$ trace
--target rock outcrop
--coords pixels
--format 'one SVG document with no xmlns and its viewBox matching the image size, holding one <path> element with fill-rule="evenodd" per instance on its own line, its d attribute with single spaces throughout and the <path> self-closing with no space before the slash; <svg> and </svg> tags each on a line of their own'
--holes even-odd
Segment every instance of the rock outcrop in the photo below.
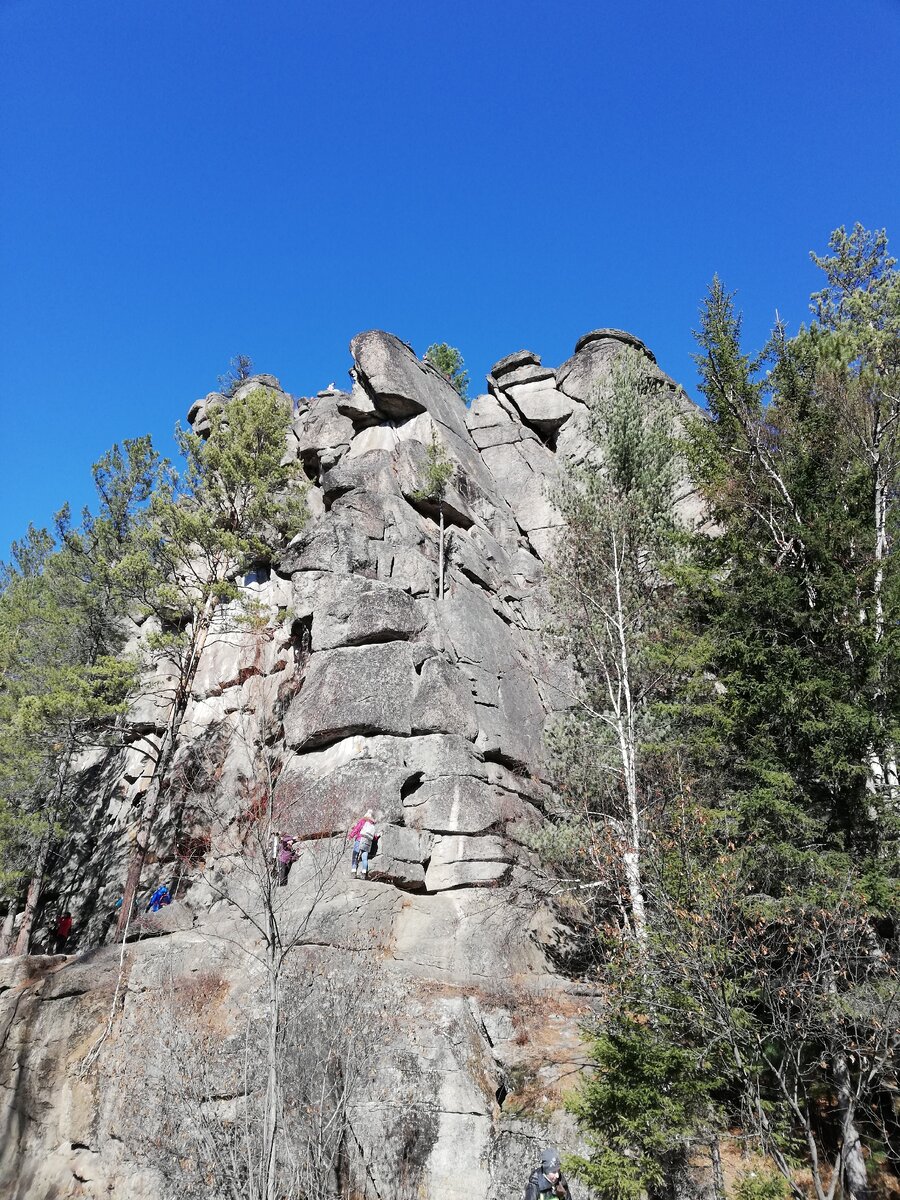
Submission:
<svg viewBox="0 0 900 1200">
<path fill-rule="evenodd" d="M 164 995 L 204 995 L 202 1011 L 228 1041 L 256 983 L 253 872 L 240 856 L 261 795 L 305 847 L 279 902 L 309 979 L 345 976 L 344 997 L 363 987 L 384 1017 L 366 1054 L 366 1086 L 348 1100 L 349 1142 L 342 1165 L 348 1196 L 401 1195 L 447 1199 L 517 1196 L 539 1139 L 568 1137 L 559 1102 L 579 1060 L 578 1018 L 589 1001 L 553 970 L 554 924 L 533 888 L 534 859 L 528 843 L 554 801 L 542 744 L 546 723 L 567 701 L 542 643 L 542 570 L 560 523 L 549 494 L 562 464 L 585 456 L 585 401 L 608 382 L 611 363 L 625 344 L 640 349 L 661 390 L 678 392 L 640 341 L 618 330 L 598 330 L 578 340 L 573 357 L 555 372 L 526 350 L 499 361 L 468 409 L 441 375 L 392 334 L 368 331 L 352 340 L 351 388 L 298 401 L 286 453 L 300 460 L 308 477 L 310 519 L 275 562 L 250 573 L 243 582 L 268 619 L 252 631 L 222 610 L 196 675 L 150 871 L 177 887 L 178 900 L 158 918 L 144 919 L 120 966 L 120 947 L 102 945 L 122 880 L 132 824 L 165 708 L 166 672 L 160 668 L 132 715 L 133 742 L 127 751 L 83 764 L 95 814 L 107 832 L 79 886 L 81 953 L 0 963 L 0 1081 L 3 1085 L 0 1191 L 11 1198 L 168 1196 L 172 1166 L 151 1153 L 160 1128 L 150 1075 L 164 1031 Z M 444 509 L 450 535 L 446 593 L 437 598 L 437 513 L 416 496 L 433 436 L 455 466 Z M 366 807 L 374 809 L 382 841 L 366 881 L 349 877 L 344 831 Z M 187 419 L 202 434 L 224 397 L 215 392 L 192 405 Z M 280 388 L 276 379 L 263 375 L 241 385 Z M 109 1022 L 108 1038 L 82 1067 Z"/>
</svg>

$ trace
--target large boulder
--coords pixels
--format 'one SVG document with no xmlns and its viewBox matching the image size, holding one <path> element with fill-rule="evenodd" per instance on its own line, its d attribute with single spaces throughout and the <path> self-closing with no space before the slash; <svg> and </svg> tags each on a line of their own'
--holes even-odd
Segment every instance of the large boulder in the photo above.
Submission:
<svg viewBox="0 0 900 1200">
<path fill-rule="evenodd" d="M 543 379 L 539 379 L 516 384 L 505 389 L 525 422 L 545 435 L 554 435 L 567 420 L 575 409 L 574 402 Z"/>
<path fill-rule="evenodd" d="M 342 646 L 410 639 L 425 628 L 427 618 L 420 605 L 408 592 L 396 586 L 359 576 L 317 571 L 308 571 L 294 575 L 291 609 L 296 618 L 308 617 L 310 624 L 310 649 L 315 652 Z"/>
<path fill-rule="evenodd" d="M 413 655 L 409 646 L 403 642 L 388 643 L 326 650 L 311 655 L 300 692 L 291 703 L 283 721 L 287 744 L 297 748 L 311 748 L 355 734 L 381 733 L 407 735 L 411 733 L 413 696 L 416 678 Z"/>
<path fill-rule="evenodd" d="M 377 409 L 390 418 L 406 418 L 427 410 L 433 406 L 449 410 L 460 403 L 458 396 L 448 382 L 428 362 L 418 359 L 410 346 L 393 335 L 376 331 L 370 331 L 359 335 L 352 340 L 350 349 L 356 364 L 356 376 L 365 386 Z"/>
<path fill-rule="evenodd" d="M 599 388 L 608 383 L 613 362 L 627 346 L 637 351 L 646 359 L 648 370 L 655 367 L 655 358 L 640 339 L 625 331 L 614 329 L 597 329 L 583 335 L 577 342 L 573 356 L 560 366 L 556 371 L 557 386 L 568 396 L 584 403 L 591 403 Z"/>
<path fill-rule="evenodd" d="M 294 420 L 292 430 L 295 436 L 297 453 L 309 474 L 314 477 L 321 467 L 332 464 L 348 449 L 356 431 L 352 421 L 340 411 L 338 394 L 327 393 L 323 396 L 315 398 L 307 409 Z"/>
<path fill-rule="evenodd" d="M 445 779 L 435 779 L 425 782 L 403 797 L 406 823 L 414 828 L 442 834 L 481 834 L 502 828 L 505 821 L 514 819 L 520 813 L 521 803 L 484 781 L 468 776 L 458 776 Z"/>
</svg>

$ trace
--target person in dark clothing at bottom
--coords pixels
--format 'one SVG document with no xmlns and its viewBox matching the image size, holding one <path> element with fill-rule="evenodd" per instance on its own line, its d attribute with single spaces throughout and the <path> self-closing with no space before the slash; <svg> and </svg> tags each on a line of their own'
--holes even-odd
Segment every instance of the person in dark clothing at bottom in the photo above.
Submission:
<svg viewBox="0 0 900 1200">
<path fill-rule="evenodd" d="M 532 1172 L 525 1191 L 524 1200 L 548 1200 L 552 1197 L 562 1200 L 571 1200 L 571 1193 L 566 1179 L 561 1170 L 560 1156 L 556 1149 L 548 1148 L 541 1153 L 541 1165 Z"/>
</svg>

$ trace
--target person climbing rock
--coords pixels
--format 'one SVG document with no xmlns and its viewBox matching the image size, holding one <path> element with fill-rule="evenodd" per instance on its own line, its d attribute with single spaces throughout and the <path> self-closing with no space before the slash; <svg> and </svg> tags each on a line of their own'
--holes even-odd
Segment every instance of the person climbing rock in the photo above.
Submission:
<svg viewBox="0 0 900 1200">
<path fill-rule="evenodd" d="M 58 918 L 55 929 L 54 936 L 54 952 L 57 954 L 62 954 L 66 952 L 66 948 L 72 931 L 73 920 L 70 912 L 67 911 Z"/>
<path fill-rule="evenodd" d="M 167 885 L 160 885 L 153 893 L 150 898 L 146 907 L 146 911 L 152 913 L 157 913 L 164 907 L 172 903 L 172 898 Z"/>
<path fill-rule="evenodd" d="M 278 886 L 286 886 L 291 866 L 297 859 L 295 844 L 296 839 L 283 835 L 280 839 L 277 854 L 278 867 L 277 880 Z"/>
<path fill-rule="evenodd" d="M 369 856 L 376 833 L 373 810 L 368 809 L 363 816 L 350 830 L 348 837 L 353 843 L 351 859 L 351 873 L 356 876 L 361 868 L 363 877 L 367 879 Z"/>
<path fill-rule="evenodd" d="M 558 1151 L 552 1147 L 542 1151 L 541 1165 L 532 1172 L 525 1191 L 524 1200 L 541 1200 L 548 1197 L 554 1197 L 558 1200 L 571 1200 L 571 1193 L 566 1179 L 561 1169 L 561 1163 Z"/>
</svg>

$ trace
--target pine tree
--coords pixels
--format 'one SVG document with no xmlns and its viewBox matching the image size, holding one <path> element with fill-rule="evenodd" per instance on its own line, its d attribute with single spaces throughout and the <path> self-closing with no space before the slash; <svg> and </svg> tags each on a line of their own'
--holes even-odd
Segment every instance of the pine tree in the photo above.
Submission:
<svg viewBox="0 0 900 1200">
<path fill-rule="evenodd" d="M 458 349 L 444 342 L 430 345 L 424 355 L 425 360 L 431 363 L 447 379 L 463 400 L 467 401 L 468 393 L 469 375 L 465 367 L 463 356 Z"/>
<path fill-rule="evenodd" d="M 275 550 L 298 531 L 306 516 L 304 489 L 298 485 L 300 465 L 285 458 L 285 439 L 292 417 L 290 407 L 271 389 L 258 388 L 212 413 L 209 438 L 176 430 L 185 465 L 180 474 L 170 469 L 156 488 L 138 524 L 134 552 L 121 561 L 115 581 L 145 613 L 157 617 L 161 629 L 148 641 L 154 654 L 167 660 L 174 671 L 174 684 L 149 786 L 142 803 L 117 931 L 123 935 L 131 916 L 144 861 L 195 677 L 215 614 L 229 606 L 241 606 L 238 576 L 254 564 L 269 561 Z"/>
<path fill-rule="evenodd" d="M 445 541 L 445 523 L 444 502 L 448 486 L 453 474 L 454 466 L 437 440 L 436 434 L 433 430 L 426 457 L 426 466 L 422 484 L 414 493 L 415 499 L 437 506 L 439 517 L 438 566 L 438 599 L 443 600 L 446 550 Z"/>
<path fill-rule="evenodd" d="M 65 509 L 58 518 L 59 547 L 47 531 L 30 528 L 25 540 L 13 545 L 13 564 L 6 569 L 0 601 L 0 765 L 0 875 L 12 915 L 20 882 L 29 878 L 25 908 L 16 943 L 16 954 L 27 953 L 53 844 L 64 850 L 70 807 L 69 786 L 73 764 L 80 750 L 107 742 L 136 681 L 136 663 L 118 655 L 123 640 L 120 599 L 107 588 L 110 560 L 92 552 L 92 569 L 86 571 L 88 532 L 73 534 Z M 93 523 L 95 533 L 105 527 L 105 517 Z"/>
</svg>

